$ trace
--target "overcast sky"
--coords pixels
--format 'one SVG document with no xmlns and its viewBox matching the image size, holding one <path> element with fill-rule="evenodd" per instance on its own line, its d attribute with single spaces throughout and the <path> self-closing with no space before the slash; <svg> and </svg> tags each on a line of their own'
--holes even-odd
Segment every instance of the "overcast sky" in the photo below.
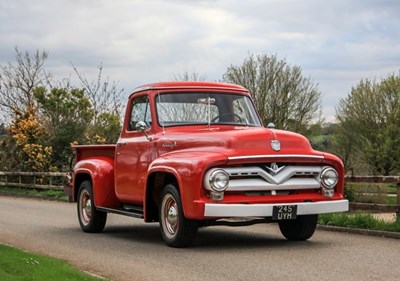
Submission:
<svg viewBox="0 0 400 281">
<path fill-rule="evenodd" d="M 352 87 L 364 78 L 379 80 L 399 71 L 400 67 L 400 0 L 337 0 L 333 1 L 317 0 L 290 1 L 286 0 L 199 0 L 113 0 L 0 0 L 0 64 L 14 62 L 16 45 L 21 51 L 47 50 L 50 54 L 45 67 L 57 79 L 68 77 L 75 79 L 71 62 L 90 79 L 94 79 L 98 67 L 102 62 L 104 74 L 124 89 L 127 95 L 134 87 L 150 82 L 171 80 L 186 70 L 200 74 L 212 81 L 220 81 L 228 66 L 241 64 L 248 55 L 262 53 L 276 55 L 290 64 L 300 66 L 304 76 L 309 77 L 318 84 L 323 96 L 323 113 L 329 118 L 335 114 L 335 107 L 340 99 L 347 96 Z"/>
</svg>

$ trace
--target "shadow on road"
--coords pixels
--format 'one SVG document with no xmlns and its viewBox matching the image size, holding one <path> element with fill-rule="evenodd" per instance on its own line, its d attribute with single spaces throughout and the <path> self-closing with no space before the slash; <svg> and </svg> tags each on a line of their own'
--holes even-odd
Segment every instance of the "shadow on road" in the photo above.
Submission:
<svg viewBox="0 0 400 281">
<path fill-rule="evenodd" d="M 241 249 L 246 250 L 254 248 L 277 249 L 277 248 L 288 249 L 308 247 L 320 247 L 324 244 L 312 240 L 306 241 L 294 242 L 288 241 L 279 235 L 269 233 L 266 228 L 265 233 L 248 232 L 244 229 L 232 228 L 225 228 L 221 229 L 215 228 L 210 228 L 208 229 L 204 229 L 199 231 L 197 238 L 193 246 L 197 248 L 210 250 L 211 249 L 219 251 L 220 250 L 226 251 L 229 250 L 237 251 Z"/>
<path fill-rule="evenodd" d="M 238 249 L 265 248 L 286 248 L 321 247 L 325 248 L 330 246 L 314 239 L 302 242 L 295 242 L 287 241 L 279 235 L 273 233 L 269 233 L 267 228 L 264 233 L 246 231 L 246 228 L 241 229 L 228 227 L 210 227 L 208 228 L 200 228 L 194 243 L 189 247 L 192 249 L 224 250 L 225 251 L 231 249 L 237 251 Z M 161 245 L 167 247 L 162 238 L 159 228 L 158 223 L 151 224 L 119 225 L 108 226 L 102 233 L 98 234 L 111 240 L 115 239 L 127 242 L 147 244 L 145 246 L 153 245 L 157 247 Z"/>
<path fill-rule="evenodd" d="M 142 224 L 138 225 L 132 225 L 116 226 L 112 226 L 106 227 L 102 234 L 103 235 L 107 236 L 112 239 L 118 239 L 129 240 L 133 242 L 143 243 L 156 245 L 157 244 L 164 244 L 162 238 L 160 231 L 159 232 L 158 224 Z"/>
</svg>

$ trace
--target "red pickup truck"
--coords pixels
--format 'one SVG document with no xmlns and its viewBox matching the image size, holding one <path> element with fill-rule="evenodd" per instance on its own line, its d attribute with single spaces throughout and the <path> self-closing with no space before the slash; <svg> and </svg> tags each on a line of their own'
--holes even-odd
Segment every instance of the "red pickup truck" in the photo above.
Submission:
<svg viewBox="0 0 400 281">
<path fill-rule="evenodd" d="M 312 236 L 317 224 L 318 214 L 348 211 L 348 201 L 344 197 L 344 168 L 340 159 L 333 155 L 313 150 L 308 140 L 297 133 L 263 127 L 249 92 L 240 85 L 205 82 L 165 82 L 149 84 L 136 88 L 129 98 L 122 131 L 116 145 L 75 145 L 76 161 L 71 175 L 72 179 L 67 191 L 73 202 L 77 202 L 78 220 L 84 232 L 100 232 L 104 229 L 108 212 L 140 218 L 147 222 L 159 222 L 162 237 L 170 247 L 183 247 L 189 245 L 194 239 L 199 227 L 215 225 L 248 225 L 256 223 L 278 223 L 282 234 L 289 240 L 306 240 Z"/>
</svg>

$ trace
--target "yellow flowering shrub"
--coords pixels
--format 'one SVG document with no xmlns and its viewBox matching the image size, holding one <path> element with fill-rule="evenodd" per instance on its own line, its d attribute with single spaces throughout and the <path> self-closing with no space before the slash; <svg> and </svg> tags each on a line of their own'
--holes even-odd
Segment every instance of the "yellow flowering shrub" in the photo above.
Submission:
<svg viewBox="0 0 400 281">
<path fill-rule="evenodd" d="M 52 147 L 45 147 L 39 144 L 25 144 L 23 147 L 23 151 L 27 157 L 25 164 L 33 170 L 36 171 L 43 171 L 49 167 L 51 162 Z"/>
<path fill-rule="evenodd" d="M 22 162 L 24 170 L 39 171 L 47 171 L 50 167 L 51 161 L 52 147 L 45 146 L 40 144 L 46 137 L 46 131 L 42 121 L 40 121 L 36 115 L 36 110 L 33 108 L 29 108 L 26 113 L 16 112 L 16 117 L 10 125 L 8 129 L 11 134 L 16 146 L 16 156 L 20 162 Z"/>
</svg>

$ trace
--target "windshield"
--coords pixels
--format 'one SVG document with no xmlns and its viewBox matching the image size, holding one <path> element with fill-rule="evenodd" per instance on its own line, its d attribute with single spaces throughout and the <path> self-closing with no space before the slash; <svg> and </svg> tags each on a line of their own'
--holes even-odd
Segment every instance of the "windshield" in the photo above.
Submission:
<svg viewBox="0 0 400 281">
<path fill-rule="evenodd" d="M 164 127 L 184 125 L 219 124 L 247 126 L 261 126 L 260 122 L 250 98 L 244 95 L 219 93 L 180 93 L 171 93 L 159 94 L 156 98 L 157 116 L 159 125 Z"/>
</svg>

